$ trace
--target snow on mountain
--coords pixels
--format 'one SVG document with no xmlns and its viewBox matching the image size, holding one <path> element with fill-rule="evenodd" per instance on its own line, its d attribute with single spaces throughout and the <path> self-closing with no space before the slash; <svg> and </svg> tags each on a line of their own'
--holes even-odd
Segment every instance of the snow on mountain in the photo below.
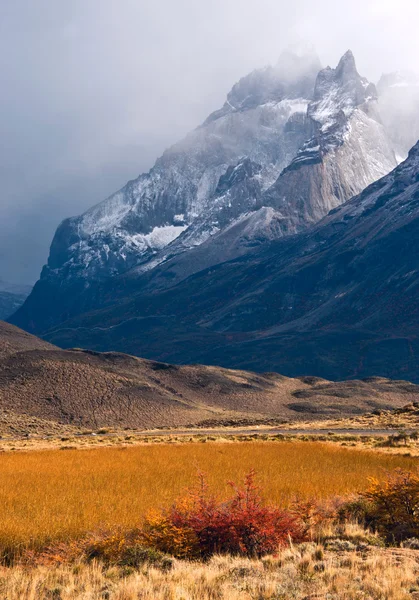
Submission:
<svg viewBox="0 0 419 600">
<path fill-rule="evenodd" d="M 265 206 L 276 209 L 271 213 L 275 227 L 263 233 L 264 221 L 255 217 L 254 224 L 257 229 L 254 238 L 258 243 L 269 238 L 274 230 L 277 237 L 296 233 L 308 225 L 319 220 L 333 209 L 393 169 L 397 163 L 395 155 L 377 111 L 377 92 L 375 86 L 358 74 L 353 54 L 349 50 L 341 59 L 336 69 L 328 67 L 318 74 L 310 102 L 300 106 L 306 110 L 304 130 L 309 139 L 303 143 L 295 157 L 267 190 L 266 169 L 246 158 L 229 167 L 219 182 L 205 209 L 178 238 L 150 261 L 144 260 L 136 273 L 145 271 L 216 236 L 219 252 L 202 253 L 202 265 L 214 264 L 234 255 L 239 256 L 252 244 L 244 231 L 242 240 L 237 237 L 242 217 Z M 230 225 L 234 225 L 235 252 L 232 241 L 226 242 L 230 234 Z M 295 106 L 295 100 L 287 100 L 280 103 Z M 183 260 L 185 272 L 190 273 L 190 266 Z M 231 103 L 222 110 L 232 113 Z M 194 260 L 195 269 L 201 264 Z"/>
<path fill-rule="evenodd" d="M 377 94 L 375 86 L 359 75 L 352 52 L 348 51 L 341 59 L 336 69 L 327 68 L 320 71 L 316 81 L 313 100 L 308 106 L 308 118 L 310 122 L 311 136 L 303 145 L 291 163 L 285 168 L 275 183 L 263 196 L 262 203 L 272 206 L 288 220 L 287 233 L 294 233 L 318 221 L 334 208 L 338 206 L 393 169 L 397 163 L 393 147 L 378 113 Z"/>
<path fill-rule="evenodd" d="M 153 260 L 133 271 L 132 278 L 165 262 L 164 275 L 153 277 L 153 285 L 161 287 L 209 267 L 243 255 L 267 241 L 298 233 L 320 220 L 331 211 L 394 169 L 397 163 L 394 151 L 378 113 L 376 87 L 358 74 L 353 54 L 347 51 L 335 69 L 327 68 L 319 72 L 314 89 L 313 99 L 307 106 L 306 130 L 311 137 L 302 146 L 296 156 L 282 172 L 272 186 L 264 190 L 261 184 L 261 166 L 243 158 L 237 165 L 231 166 L 223 176 L 205 212 L 192 223 L 179 237 L 155 256 Z"/>
<path fill-rule="evenodd" d="M 193 268 L 199 270 L 203 264 L 216 264 L 228 257 L 241 255 L 254 244 L 297 232 L 322 218 L 328 212 L 392 169 L 396 164 L 395 153 L 379 117 L 376 88 L 358 74 L 352 52 L 346 53 L 336 68 L 321 69 L 318 58 L 312 54 L 285 52 L 276 65 L 252 72 L 233 87 L 223 107 L 211 115 L 203 124 L 165 152 L 148 174 L 141 175 L 108 199 L 79 216 L 64 221 L 58 229 L 51 246 L 50 257 L 32 296 L 18 315 L 19 324 L 40 331 L 45 316 L 49 325 L 102 299 L 93 292 L 93 284 L 133 270 L 135 276 L 202 244 L 206 248 L 212 237 L 219 243 L 219 251 L 203 252 Z M 45 293 L 56 298 L 56 306 L 42 316 Z M 192 268 L 186 259 L 183 263 L 187 273 Z M 28 308 L 29 314 L 19 320 Z"/>
<path fill-rule="evenodd" d="M 216 190 L 220 177 L 244 156 L 261 165 L 260 182 L 262 189 L 269 187 L 295 154 L 306 136 L 306 114 L 319 66 L 318 57 L 296 57 L 293 62 L 294 78 L 290 73 L 290 58 L 286 56 L 275 66 L 256 71 L 241 80 L 230 93 L 224 108 L 210 116 L 205 123 L 165 152 L 150 172 L 129 183 L 121 190 L 80 217 L 68 219 L 61 224 L 52 243 L 50 258 L 44 276 L 61 269 L 75 277 L 98 279 L 125 271 L 139 263 L 149 260 L 161 247 L 162 236 L 152 232 L 163 230 L 168 244 L 208 208 L 208 204 Z"/>
</svg>

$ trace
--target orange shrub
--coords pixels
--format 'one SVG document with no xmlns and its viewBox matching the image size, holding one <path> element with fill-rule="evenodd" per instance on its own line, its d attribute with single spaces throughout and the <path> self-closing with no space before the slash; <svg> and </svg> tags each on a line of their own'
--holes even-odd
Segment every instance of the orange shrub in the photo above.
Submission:
<svg viewBox="0 0 419 600">
<path fill-rule="evenodd" d="M 143 531 L 143 540 L 145 544 L 180 558 L 198 558 L 205 559 L 215 554 L 227 554 L 259 557 L 277 551 L 279 547 L 286 545 L 290 540 L 301 541 L 306 536 L 297 516 L 290 511 L 285 511 L 275 507 L 264 505 L 258 488 L 255 483 L 255 475 L 253 471 L 246 476 L 243 488 L 231 484 L 234 493 L 228 501 L 220 502 L 210 493 L 204 475 L 199 475 L 199 486 L 189 491 L 185 497 L 178 501 L 167 511 L 155 514 L 147 519 Z"/>
<path fill-rule="evenodd" d="M 386 537 L 387 541 L 391 542 L 419 536 L 419 473 L 398 469 L 388 475 L 386 480 L 382 482 L 374 478 L 370 479 L 370 488 L 360 496 L 367 501 L 366 510 L 367 521 Z"/>
<path fill-rule="evenodd" d="M 336 497 L 326 500 L 321 500 L 314 498 L 306 499 L 298 496 L 291 505 L 291 511 L 298 520 L 306 537 L 313 539 L 318 532 L 319 528 L 327 524 L 332 524 L 337 520 L 340 508 L 344 501 L 341 497 Z"/>
<path fill-rule="evenodd" d="M 146 548 L 142 545 L 141 533 L 139 529 L 126 531 L 121 528 L 116 528 L 112 530 L 98 531 L 88 535 L 78 540 L 53 544 L 39 551 L 27 550 L 21 558 L 21 562 L 31 565 L 51 566 L 75 562 L 82 560 L 88 562 L 94 560 L 98 560 L 107 565 L 113 565 L 137 567 L 147 564 L 152 565 L 162 570 L 169 570 L 173 563 L 173 559 L 154 549 Z"/>
</svg>

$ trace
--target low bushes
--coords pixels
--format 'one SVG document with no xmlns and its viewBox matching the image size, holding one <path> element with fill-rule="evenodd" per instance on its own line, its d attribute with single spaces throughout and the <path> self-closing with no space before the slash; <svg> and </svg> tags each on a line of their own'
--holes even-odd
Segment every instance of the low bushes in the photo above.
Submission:
<svg viewBox="0 0 419 600">
<path fill-rule="evenodd" d="M 279 547 L 284 546 L 291 541 L 299 542 L 306 538 L 306 533 L 301 520 L 291 511 L 286 511 L 275 507 L 264 505 L 259 489 L 256 485 L 254 471 L 246 477 L 243 487 L 238 487 L 232 484 L 232 497 L 226 501 L 220 502 L 209 492 L 204 476 L 200 475 L 200 484 L 182 499 L 174 504 L 169 510 L 157 513 L 148 517 L 143 528 L 143 539 L 145 544 L 180 558 L 195 558 L 206 559 L 215 554 L 227 554 L 254 557 L 260 557 L 277 551 Z"/>
<path fill-rule="evenodd" d="M 341 519 L 355 518 L 366 526 L 375 530 L 383 536 L 387 543 L 398 543 L 404 540 L 419 537 L 419 473 L 398 469 L 388 474 L 384 482 L 374 478 L 370 480 L 370 488 L 365 492 L 360 494 L 356 499 L 343 505 L 340 510 Z"/>
<path fill-rule="evenodd" d="M 136 568 L 146 565 L 165 570 L 170 569 L 174 560 L 170 557 L 205 560 L 216 554 L 225 554 L 255 558 L 276 553 L 280 547 L 307 539 L 313 522 L 310 504 L 304 505 L 305 515 L 302 519 L 294 508 L 286 511 L 263 503 L 259 487 L 255 484 L 255 475 L 252 471 L 246 478 L 242 487 L 231 484 L 232 494 L 228 500 L 220 501 L 210 492 L 204 476 L 199 474 L 199 484 L 166 510 L 149 514 L 140 528 L 128 531 L 121 528 L 97 532 L 83 538 L 49 546 L 40 551 L 26 551 L 22 562 L 47 566 L 72 562 L 97 560 L 105 564 Z"/>
<path fill-rule="evenodd" d="M 140 530 L 125 531 L 121 529 L 115 529 L 96 532 L 78 540 L 74 540 L 66 543 L 60 543 L 49 546 L 39 552 L 27 551 L 23 557 L 22 562 L 31 565 L 40 565 L 47 566 L 71 563 L 79 561 L 90 562 L 96 560 L 108 566 L 115 566 L 139 568 L 143 566 L 152 566 L 164 571 L 170 570 L 173 565 L 173 559 L 158 550 L 144 546 Z"/>
<path fill-rule="evenodd" d="M 97 560 L 105 564 L 135 568 L 150 566 L 169 571 L 173 563 L 173 558 L 206 560 L 217 554 L 257 558 L 277 553 L 280 547 L 309 540 L 322 541 L 330 549 L 366 547 L 383 543 L 391 544 L 405 542 L 406 547 L 419 546 L 419 473 L 397 470 L 388 474 L 384 480 L 370 479 L 370 488 L 350 500 L 334 499 L 321 502 L 303 499 L 297 500 L 286 510 L 264 503 L 253 471 L 246 477 L 243 486 L 231 485 L 231 497 L 221 502 L 209 489 L 204 476 L 200 474 L 198 485 L 189 491 L 168 509 L 149 514 L 140 528 L 130 530 L 118 529 L 97 532 L 80 539 L 50 546 L 40 552 L 27 551 L 24 558 L 25 562 L 48 565 L 68 562 Z"/>
</svg>

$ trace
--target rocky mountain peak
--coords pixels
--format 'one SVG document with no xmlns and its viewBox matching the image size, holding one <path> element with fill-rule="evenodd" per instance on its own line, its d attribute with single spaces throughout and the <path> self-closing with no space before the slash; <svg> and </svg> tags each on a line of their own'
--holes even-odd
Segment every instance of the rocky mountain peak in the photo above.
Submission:
<svg viewBox="0 0 419 600">
<path fill-rule="evenodd" d="M 375 103 L 375 88 L 359 75 L 351 51 L 345 54 L 335 69 L 327 68 L 318 72 L 319 60 L 312 52 L 291 52 L 287 50 L 275 66 L 254 71 L 239 81 L 232 89 L 224 106 L 209 117 L 203 124 L 165 152 L 149 172 L 128 183 L 123 189 L 79 217 L 66 220 L 58 229 L 51 247 L 50 258 L 32 295 L 18 315 L 16 322 L 37 332 L 62 322 L 63 317 L 100 304 L 100 293 L 94 292 L 96 284 L 139 270 L 149 272 L 159 265 L 167 265 L 179 255 L 215 239 L 211 261 L 214 265 L 248 250 L 253 243 L 266 239 L 263 228 L 268 231 L 268 238 L 293 234 L 310 226 L 338 206 L 393 169 L 398 164 L 385 128 L 370 105 Z M 197 271 L 203 263 L 201 255 L 192 266 Z M 190 260 L 185 254 L 185 260 L 191 272 Z"/>
<path fill-rule="evenodd" d="M 349 49 L 341 59 L 335 69 L 328 67 L 319 72 L 315 85 L 314 96 L 314 102 L 311 107 L 310 112 L 310 116 L 316 121 L 323 125 L 330 121 L 331 117 L 336 116 L 341 110 L 347 117 L 357 107 L 369 100 L 375 100 L 377 97 L 376 87 L 365 78 L 360 76 L 357 70 L 355 59 L 352 52 Z"/>
<path fill-rule="evenodd" d="M 320 59 L 314 50 L 305 52 L 297 52 L 290 48 L 281 54 L 275 66 L 269 66 L 255 70 L 238 81 L 229 93 L 223 107 L 210 115 L 204 123 L 205 125 L 230 113 L 248 110 L 269 103 L 276 103 L 286 99 L 296 99 L 300 98 L 311 99 L 313 95 L 314 86 L 318 72 L 321 68 Z"/>
<path fill-rule="evenodd" d="M 355 58 L 353 52 L 349 49 L 341 58 L 336 69 L 337 74 L 342 77 L 347 76 L 358 75 Z"/>
</svg>

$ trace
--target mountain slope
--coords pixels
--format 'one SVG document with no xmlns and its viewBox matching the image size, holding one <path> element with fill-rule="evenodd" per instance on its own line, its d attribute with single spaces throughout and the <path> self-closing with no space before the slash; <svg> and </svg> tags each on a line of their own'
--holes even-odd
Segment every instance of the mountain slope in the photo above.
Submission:
<svg viewBox="0 0 419 600">
<path fill-rule="evenodd" d="M 46 350 L 54 348 L 52 345 L 18 328 L 3 321 L 0 321 L 0 360 L 10 355 L 15 354 L 18 352 L 30 350 Z"/>
<path fill-rule="evenodd" d="M 117 353 L 99 353 L 77 350 L 63 351 L 0 322 L 0 348 L 8 347 L 7 353 L 0 354 L 0 407 L 3 417 L 1 424 L 2 432 L 7 424 L 11 433 L 59 431 L 59 426 L 94 427 L 140 427 L 185 426 L 209 419 L 219 421 L 242 418 L 253 420 L 270 418 L 279 419 L 316 419 L 334 416 L 343 417 L 375 410 L 400 407 L 419 398 L 419 387 L 405 382 L 394 382 L 382 379 L 336 383 L 314 378 L 290 379 L 274 373 L 262 375 L 250 372 L 195 365 L 182 367 L 140 359 Z M 9 343 L 13 339 L 14 349 Z"/>
<path fill-rule="evenodd" d="M 335 379 L 377 375 L 408 378 L 419 382 L 419 256 L 417 248 L 419 229 L 419 142 L 410 152 L 408 159 L 387 176 L 370 186 L 361 194 L 335 210 L 307 232 L 257 247 L 245 256 L 201 271 L 184 279 L 171 276 L 169 263 L 155 270 L 154 275 L 136 281 L 137 294 L 123 281 L 110 295 L 118 299 L 100 311 L 85 314 L 48 333 L 47 338 L 61 345 L 76 344 L 98 349 L 123 348 L 134 354 L 180 362 L 196 361 L 233 367 L 274 370 L 293 376 L 308 373 Z M 166 284 L 158 286 L 159 270 Z M 175 280 L 172 287 L 166 282 Z"/>
<path fill-rule="evenodd" d="M 245 254 L 267 241 L 298 232 L 318 221 L 332 208 L 336 207 L 396 166 L 395 154 L 377 111 L 377 93 L 374 86 L 358 74 L 352 52 L 344 55 L 336 69 L 319 70 L 318 60 L 311 56 L 296 57 L 285 53 L 277 66 L 253 72 L 233 87 L 223 108 L 209 117 L 204 124 L 164 154 L 149 173 L 128 184 L 124 189 L 80 217 L 65 221 L 59 228 L 52 243 L 49 262 L 29 299 L 13 318 L 13 322 L 33 332 L 42 333 L 76 315 L 104 305 L 104 290 L 120 285 L 114 279 L 125 272 L 130 284 L 141 275 L 171 260 L 177 260 L 177 277 L 183 278 L 203 269 Z M 201 253 L 194 251 L 202 245 Z"/>
</svg>

